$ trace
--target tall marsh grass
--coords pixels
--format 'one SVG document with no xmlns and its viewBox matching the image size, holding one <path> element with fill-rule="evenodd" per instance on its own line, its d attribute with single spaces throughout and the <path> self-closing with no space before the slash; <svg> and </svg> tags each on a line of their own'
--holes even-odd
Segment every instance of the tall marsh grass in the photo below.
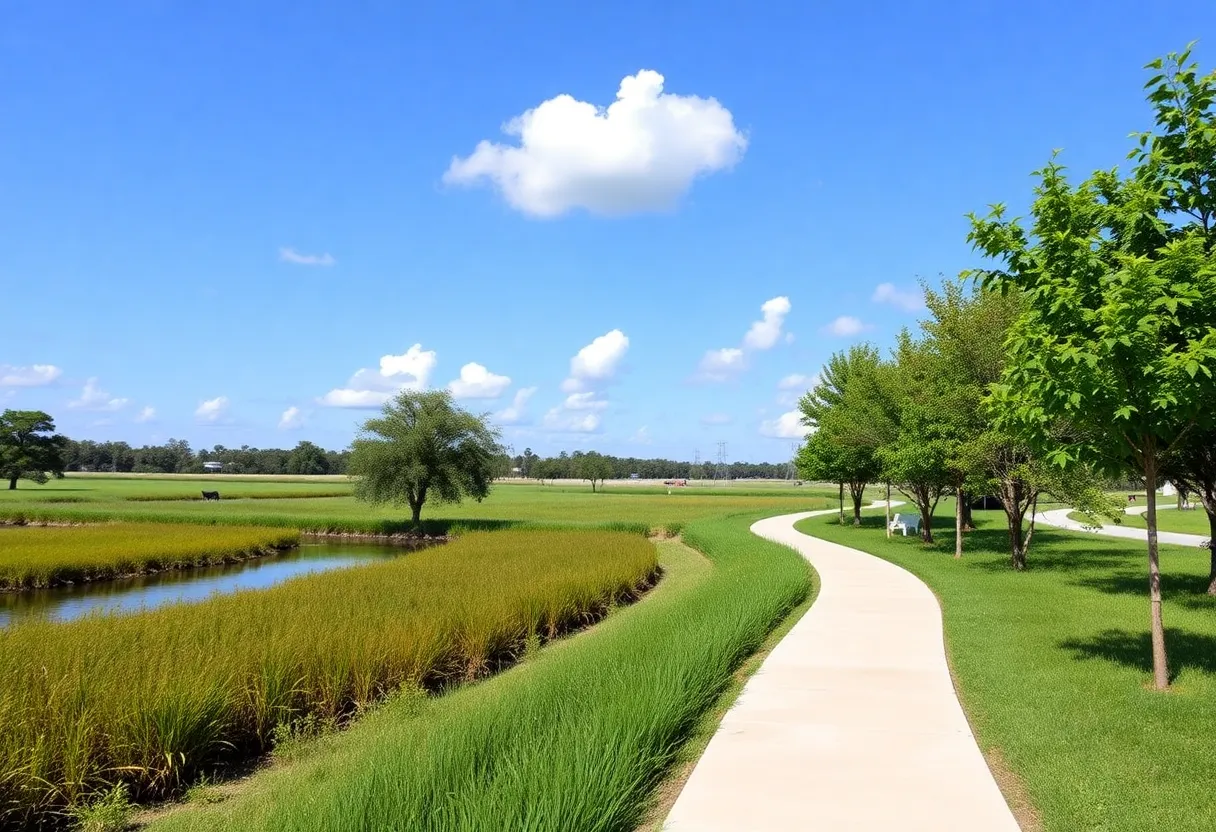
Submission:
<svg viewBox="0 0 1216 832">
<path fill-rule="evenodd" d="M 91 526 L 55 527 L 0 527 L 0 590 L 26 589 L 113 578 L 119 575 L 229 563 L 297 545 L 300 533 L 288 530 L 232 526 L 216 527 L 189 525 L 123 523 Z"/>
<path fill-rule="evenodd" d="M 592 621 L 652 583 L 658 573 L 654 546 L 641 536 L 609 532 L 507 531 L 470 534 L 451 544 L 380 563 L 295 579 L 266 590 L 244 592 L 128 616 L 99 616 L 67 623 L 23 622 L 0 632 L 0 826 L 19 828 L 54 824 L 60 816 L 121 782 L 139 799 L 176 794 L 200 772 L 265 751 L 278 727 L 304 719 L 336 722 L 402 688 L 434 688 L 479 677 L 514 660 L 532 645 Z"/>
</svg>

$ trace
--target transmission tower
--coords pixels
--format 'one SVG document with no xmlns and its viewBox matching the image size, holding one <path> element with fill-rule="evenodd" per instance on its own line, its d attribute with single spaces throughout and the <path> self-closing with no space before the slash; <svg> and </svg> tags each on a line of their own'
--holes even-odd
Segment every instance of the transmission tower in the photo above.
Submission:
<svg viewBox="0 0 1216 832">
<path fill-rule="evenodd" d="M 694 461 L 689 473 L 689 479 L 694 480 L 697 476 L 697 474 L 702 474 L 701 479 L 704 479 L 703 473 L 700 469 L 700 457 L 699 448 L 694 451 Z"/>
<path fill-rule="evenodd" d="M 729 470 L 726 466 L 727 444 L 724 440 L 717 443 L 717 464 L 715 474 L 715 482 L 720 475 L 729 482 Z"/>
</svg>

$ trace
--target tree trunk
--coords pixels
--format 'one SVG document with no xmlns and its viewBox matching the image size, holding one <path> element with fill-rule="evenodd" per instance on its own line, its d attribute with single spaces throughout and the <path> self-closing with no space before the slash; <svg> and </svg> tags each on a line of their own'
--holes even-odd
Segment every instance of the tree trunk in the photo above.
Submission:
<svg viewBox="0 0 1216 832">
<path fill-rule="evenodd" d="M 963 492 L 963 513 L 962 522 L 964 531 L 974 531 L 975 529 L 970 496 L 967 492 Z"/>
<path fill-rule="evenodd" d="M 1207 593 L 1210 595 L 1216 595 L 1216 512 L 1207 511 L 1210 529 L 1209 546 L 1211 557 L 1209 583 Z"/>
<path fill-rule="evenodd" d="M 890 529 L 891 519 L 890 511 L 891 507 L 891 486 L 889 482 L 886 485 L 885 517 L 886 521 L 886 535 L 889 539 L 891 536 L 891 527 Z"/>
<path fill-rule="evenodd" d="M 1169 675 L 1163 623 L 1158 544 L 1158 534 L 1156 510 L 1157 468 L 1156 450 L 1150 440 L 1144 458 L 1144 471 L 1147 491 L 1146 500 L 1147 504 L 1146 519 L 1148 544 L 1151 633 L 1154 685 L 1159 692 L 1169 688 Z"/>
<path fill-rule="evenodd" d="M 844 525 L 844 483 L 842 480 L 839 484 L 839 521 L 840 525 Z"/>
<path fill-rule="evenodd" d="M 420 523 L 420 518 L 422 507 L 422 501 L 412 501 L 411 499 L 410 504 L 412 515 L 412 522 L 414 526 L 418 526 Z"/>
<path fill-rule="evenodd" d="M 954 559 L 961 559 L 963 555 L 963 508 L 965 500 L 965 496 L 961 489 L 956 489 L 956 497 L 955 528 L 956 534 Z"/>
<path fill-rule="evenodd" d="M 11 476 L 9 480 L 9 490 L 16 490 L 19 477 L 15 476 Z"/>
<path fill-rule="evenodd" d="M 866 486 L 865 482 L 858 483 L 850 482 L 850 494 L 853 504 L 853 526 L 861 526 L 861 517 L 862 503 Z"/>
</svg>

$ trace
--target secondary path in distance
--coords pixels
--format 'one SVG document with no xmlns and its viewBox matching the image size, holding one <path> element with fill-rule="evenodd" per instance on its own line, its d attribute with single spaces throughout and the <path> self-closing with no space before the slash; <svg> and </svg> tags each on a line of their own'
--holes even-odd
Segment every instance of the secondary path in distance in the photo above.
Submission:
<svg viewBox="0 0 1216 832">
<path fill-rule="evenodd" d="M 1065 508 L 1038 513 L 1035 518 L 1035 522 L 1071 531 L 1086 532 L 1111 537 L 1117 537 L 1147 542 L 1147 530 L 1117 525 L 1110 525 L 1094 528 L 1072 519 L 1067 515 L 1075 509 Z M 1192 534 L 1158 531 L 1158 542 L 1193 547 L 1206 547 L 1206 537 Z M 1127 510 L 1129 514 L 1142 513 L 1145 508 L 1141 511 Z"/>
<path fill-rule="evenodd" d="M 820 575 L 821 590 L 813 605 L 762 664 L 722 722 L 673 807 L 664 828 L 673 832 L 791 832 L 795 830 L 1014 832 L 1019 828 L 980 752 L 954 691 L 944 650 L 940 608 L 930 589 L 907 571 L 866 553 L 798 533 L 794 522 L 827 511 L 786 515 L 759 521 L 750 528 L 755 534 L 791 546 L 808 559 Z"/>
</svg>

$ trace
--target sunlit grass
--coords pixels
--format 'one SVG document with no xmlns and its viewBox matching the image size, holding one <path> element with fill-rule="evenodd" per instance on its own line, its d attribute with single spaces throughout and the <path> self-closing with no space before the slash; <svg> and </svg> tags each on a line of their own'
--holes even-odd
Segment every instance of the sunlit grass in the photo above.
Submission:
<svg viewBox="0 0 1216 832">
<path fill-rule="evenodd" d="M 598 618 L 651 583 L 656 575 L 655 547 L 641 536 L 610 532 L 508 532 L 469 534 L 450 544 L 381 563 L 295 579 L 266 590 L 248 591 L 132 615 L 102 615 L 66 623 L 25 621 L 0 631 L 0 821 L 19 826 L 80 803 L 120 781 L 129 784 L 138 798 L 172 794 L 190 783 L 197 772 L 265 751 L 277 727 L 305 718 L 334 723 L 404 687 L 432 689 L 477 678 L 512 662 L 534 645 Z"/>
<path fill-rule="evenodd" d="M 136 573 L 228 563 L 296 545 L 300 534 L 290 530 L 230 526 L 218 527 L 148 523 L 121 523 L 92 526 L 54 527 L 0 527 L 0 590 L 32 588 L 105 579 Z"/>
</svg>

